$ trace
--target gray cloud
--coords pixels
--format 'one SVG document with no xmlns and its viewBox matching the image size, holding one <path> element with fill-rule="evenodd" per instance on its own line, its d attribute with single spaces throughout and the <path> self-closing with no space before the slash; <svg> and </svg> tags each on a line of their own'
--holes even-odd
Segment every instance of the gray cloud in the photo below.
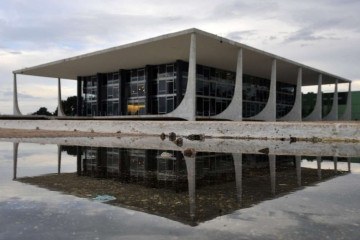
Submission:
<svg viewBox="0 0 360 240">
<path fill-rule="evenodd" d="M 20 51 L 9 51 L 10 54 L 17 55 L 22 54 L 22 52 Z"/>
<path fill-rule="evenodd" d="M 316 32 L 313 31 L 309 29 L 302 29 L 298 31 L 297 31 L 292 34 L 290 34 L 288 38 L 284 41 L 286 42 L 305 41 L 316 41 L 326 39 L 337 39 L 335 38 L 327 37 L 323 35 L 316 35 Z"/>
<path fill-rule="evenodd" d="M 0 91 L 0 100 L 3 101 L 9 101 L 9 99 L 12 99 L 13 95 L 13 91 L 11 90 L 2 90 L 4 91 Z M 29 94 L 19 93 L 18 94 L 18 98 L 24 99 L 27 100 L 34 100 L 44 99 L 46 98 L 37 97 Z"/>
<path fill-rule="evenodd" d="M 20 51 L 6 51 L 5 49 L 5 53 L 0 53 L 0 57 L 2 55 L 10 54 L 15 55 L 19 55 L 23 53 Z M 1 46 L 0 48 L 1 50 Z"/>
<path fill-rule="evenodd" d="M 15 50 L 20 49 L 43 50 L 47 48 L 58 47 L 74 49 L 85 49 L 92 45 L 96 44 L 101 48 L 123 42 L 135 38 L 141 32 L 152 32 L 158 29 L 166 27 L 168 28 L 173 27 L 180 23 L 191 22 L 192 18 L 174 14 L 170 15 L 156 14 L 136 14 L 124 12 L 114 13 L 105 12 L 101 9 L 88 12 L 78 5 L 70 8 L 65 4 L 62 5 L 53 1 L 48 4 L 40 1 L 35 1 L 35 3 L 28 3 L 21 1 L 17 5 L 13 3 L 5 4 L 5 9 L 10 9 L 9 14 L 10 16 L 12 11 L 15 17 L 8 18 L 11 20 L 2 19 L 0 14 L 0 41 L 6 48 Z M 15 5 L 19 9 L 26 14 L 20 15 L 11 7 Z M 37 2 L 43 7 L 34 8 Z M 70 11 L 65 14 L 66 10 Z"/>
<path fill-rule="evenodd" d="M 237 31 L 231 32 L 226 35 L 226 38 L 233 39 L 231 40 L 243 41 L 243 40 L 253 36 L 257 34 L 257 31 L 255 30 L 245 30 L 243 31 Z"/>
<path fill-rule="evenodd" d="M 211 13 L 211 17 L 232 18 L 237 17 L 235 18 L 240 18 L 249 16 L 261 18 L 266 17 L 272 16 L 278 8 L 278 4 L 274 1 L 268 1 L 260 0 L 256 1 L 248 0 L 236 1 L 225 1 L 221 2 L 215 7 Z"/>
<path fill-rule="evenodd" d="M 348 0 L 344 1 L 340 0 L 333 0 L 327 1 L 306 1 L 302 4 L 307 6 L 306 8 L 290 4 L 283 9 L 289 11 L 283 11 L 280 17 L 284 18 L 287 21 L 298 26 L 300 30 L 305 32 L 307 28 L 314 32 L 327 31 L 335 32 L 341 30 L 359 32 L 360 28 L 360 20 L 359 16 L 360 2 L 355 0 Z"/>
</svg>

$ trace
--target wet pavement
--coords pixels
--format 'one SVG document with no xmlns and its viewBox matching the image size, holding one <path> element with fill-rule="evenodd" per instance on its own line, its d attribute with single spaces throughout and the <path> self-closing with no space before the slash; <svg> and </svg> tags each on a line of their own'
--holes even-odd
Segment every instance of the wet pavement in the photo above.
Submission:
<svg viewBox="0 0 360 240">
<path fill-rule="evenodd" d="M 360 234 L 360 158 L 339 155 L 340 150 L 335 151 L 335 156 L 304 156 L 300 151 L 298 155 L 270 154 L 263 154 L 252 151 L 237 152 L 215 151 L 204 147 L 194 155 L 187 157 L 180 148 L 130 148 L 128 143 L 126 147 L 92 146 L 81 146 L 29 143 L 15 143 L 3 141 L 0 146 L 0 239 L 266 239 L 357 239 Z M 95 197 L 106 196 L 114 197 L 105 203 L 98 202 Z"/>
</svg>

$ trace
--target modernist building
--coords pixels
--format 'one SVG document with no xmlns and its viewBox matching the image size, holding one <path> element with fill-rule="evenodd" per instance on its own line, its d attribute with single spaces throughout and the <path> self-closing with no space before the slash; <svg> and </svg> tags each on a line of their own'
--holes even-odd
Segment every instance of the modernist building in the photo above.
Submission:
<svg viewBox="0 0 360 240">
<path fill-rule="evenodd" d="M 190 120 L 203 119 L 243 120 L 286 121 L 351 119 L 351 94 L 347 94 L 346 109 L 341 115 L 338 111 L 338 83 L 348 83 L 351 92 L 351 81 L 257 49 L 196 29 L 187 30 L 157 37 L 125 45 L 37 66 L 14 71 L 14 115 L 21 115 L 18 105 L 16 75 L 20 74 L 58 78 L 59 87 L 59 108 L 58 115 L 62 117 L 60 79 L 75 79 L 78 84 L 77 94 L 78 98 L 77 116 L 117 118 L 174 118 Z M 301 86 L 317 85 L 318 93 L 312 111 L 306 116 L 302 116 L 302 101 Z M 325 116 L 322 109 L 322 84 L 335 84 L 331 109 Z"/>
</svg>

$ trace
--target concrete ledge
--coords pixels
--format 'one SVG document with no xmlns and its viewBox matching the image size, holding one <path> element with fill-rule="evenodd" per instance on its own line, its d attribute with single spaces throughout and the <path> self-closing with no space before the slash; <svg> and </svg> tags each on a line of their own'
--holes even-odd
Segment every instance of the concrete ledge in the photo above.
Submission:
<svg viewBox="0 0 360 240">
<path fill-rule="evenodd" d="M 77 131 L 107 133 L 119 133 L 129 135 L 159 135 L 163 133 L 167 134 L 173 132 L 180 136 L 186 136 L 190 134 L 203 134 L 207 137 L 222 138 L 263 139 L 289 139 L 293 137 L 300 139 L 316 139 L 340 141 L 360 141 L 360 123 L 354 122 L 240 122 L 218 121 L 202 121 L 198 122 L 190 121 L 110 121 L 89 120 L 85 121 L 73 120 L 0 120 L 0 128 L 15 129 L 37 129 L 57 131 Z"/>
</svg>

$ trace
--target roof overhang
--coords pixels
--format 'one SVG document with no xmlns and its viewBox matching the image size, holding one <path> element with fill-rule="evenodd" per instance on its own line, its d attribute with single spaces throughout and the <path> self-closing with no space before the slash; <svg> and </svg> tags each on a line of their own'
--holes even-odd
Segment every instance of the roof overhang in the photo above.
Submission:
<svg viewBox="0 0 360 240">
<path fill-rule="evenodd" d="M 270 78 L 271 72 L 271 64 L 273 59 L 277 59 L 277 80 L 283 82 L 292 83 L 296 83 L 298 69 L 303 68 L 303 86 L 312 85 L 316 85 L 320 73 L 323 77 L 323 84 L 330 84 L 335 83 L 336 79 L 340 83 L 350 82 L 350 80 L 277 56 L 228 39 L 224 38 L 196 29 L 189 29 L 182 31 L 164 35 L 116 47 L 77 56 L 14 71 L 14 73 L 28 75 L 57 78 L 72 79 L 76 80 L 78 76 L 87 76 L 102 73 L 117 71 L 120 69 L 129 69 L 143 67 L 146 65 L 153 65 L 173 62 L 177 60 L 189 61 L 190 37 L 192 33 L 196 33 L 197 38 L 196 45 L 197 63 L 230 71 L 235 71 L 236 67 L 237 52 L 240 47 L 243 49 L 243 73 L 265 78 Z"/>
</svg>

